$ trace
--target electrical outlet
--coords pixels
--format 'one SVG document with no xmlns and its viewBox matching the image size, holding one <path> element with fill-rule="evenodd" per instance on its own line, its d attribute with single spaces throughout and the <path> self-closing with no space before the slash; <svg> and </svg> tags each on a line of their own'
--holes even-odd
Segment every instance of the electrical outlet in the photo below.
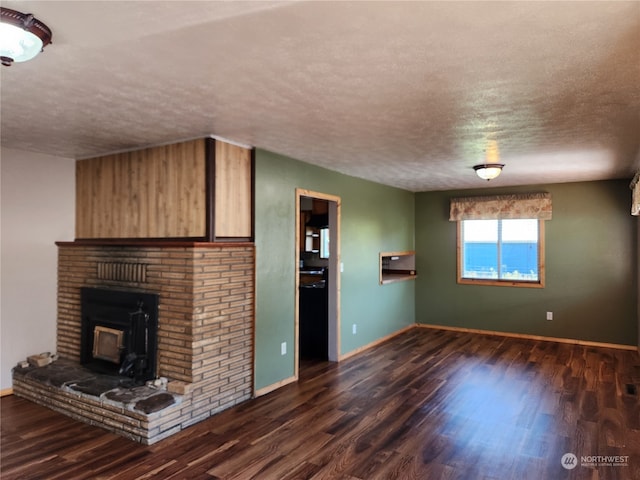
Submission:
<svg viewBox="0 0 640 480">
<path fill-rule="evenodd" d="M 286 355 L 287 351 L 287 346 L 286 342 L 282 342 L 281 345 L 281 355 Z"/>
<path fill-rule="evenodd" d="M 354 336 L 357 332 L 357 325 L 354 323 L 352 326 L 352 333 Z"/>
<path fill-rule="evenodd" d="M 550 321 L 553 320 L 553 312 L 546 312 L 546 320 Z"/>
</svg>

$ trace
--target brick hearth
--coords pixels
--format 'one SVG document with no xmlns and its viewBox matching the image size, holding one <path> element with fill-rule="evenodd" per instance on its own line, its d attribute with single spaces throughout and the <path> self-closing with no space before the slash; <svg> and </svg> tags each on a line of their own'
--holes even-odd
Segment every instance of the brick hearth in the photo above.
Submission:
<svg viewBox="0 0 640 480">
<path fill-rule="evenodd" d="M 253 376 L 254 287 L 255 277 L 254 246 L 248 243 L 131 244 L 103 245 L 79 242 L 60 242 L 59 246 L 58 285 L 57 353 L 63 359 L 79 363 L 81 322 L 80 307 L 80 288 L 85 286 L 149 292 L 159 294 L 158 343 L 158 377 L 167 377 L 170 391 L 181 394 L 179 403 L 142 420 L 139 414 L 120 409 L 115 421 L 112 405 L 100 406 L 102 402 L 84 395 L 74 395 L 62 390 L 55 402 L 56 389 L 14 376 L 14 393 L 141 442 L 151 444 L 251 397 Z M 65 411 L 64 405 L 73 404 L 73 412 Z"/>
</svg>

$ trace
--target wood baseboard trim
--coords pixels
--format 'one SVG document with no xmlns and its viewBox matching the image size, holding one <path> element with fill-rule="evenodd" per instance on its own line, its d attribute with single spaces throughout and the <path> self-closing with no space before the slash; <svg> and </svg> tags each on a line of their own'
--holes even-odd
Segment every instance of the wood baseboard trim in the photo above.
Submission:
<svg viewBox="0 0 640 480">
<path fill-rule="evenodd" d="M 0 397 L 8 396 L 13 394 L 13 388 L 6 388 L 8 389 L 4 389 L 0 390 Z"/>
<path fill-rule="evenodd" d="M 339 361 L 347 359 L 362 352 L 378 345 L 415 327 L 415 324 L 412 324 L 405 327 L 386 336 L 374 341 L 370 343 L 355 349 L 343 355 L 339 356 Z"/>
<path fill-rule="evenodd" d="M 257 397 L 262 396 L 267 394 L 284 386 L 297 381 L 298 377 L 295 375 L 284 379 L 280 381 L 262 388 L 254 391 L 254 396 Z"/>
<path fill-rule="evenodd" d="M 446 326 L 430 324 L 422 324 L 418 323 L 409 325 L 384 337 L 339 356 L 339 361 L 345 360 L 362 352 L 378 345 L 392 338 L 416 327 L 440 330 L 446 330 L 488 335 L 496 335 L 506 337 L 519 338 L 531 340 L 546 341 L 581 345 L 605 348 L 611 348 L 624 350 L 637 351 L 639 347 L 628 345 L 589 341 L 573 339 L 524 334 L 458 327 Z M 297 381 L 298 376 L 291 376 L 280 381 L 255 391 L 253 396 L 257 397 L 265 395 L 284 386 Z"/>
<path fill-rule="evenodd" d="M 346 354 L 339 356 L 339 361 L 342 361 L 388 340 L 415 327 L 415 324 L 411 324 L 399 330 L 377 340 L 354 350 Z M 280 381 L 257 390 L 255 390 L 254 395 L 256 397 L 262 396 L 267 394 L 284 386 L 297 381 L 298 377 L 294 375 Z"/>
<path fill-rule="evenodd" d="M 630 345 L 588 341 L 576 339 L 553 337 L 505 332 L 459 327 L 446 326 L 430 324 L 415 324 L 421 328 L 426 328 L 464 332 L 508 337 L 542 341 L 547 341 L 605 348 L 611 348 L 624 350 L 637 351 L 638 347 Z"/>
</svg>

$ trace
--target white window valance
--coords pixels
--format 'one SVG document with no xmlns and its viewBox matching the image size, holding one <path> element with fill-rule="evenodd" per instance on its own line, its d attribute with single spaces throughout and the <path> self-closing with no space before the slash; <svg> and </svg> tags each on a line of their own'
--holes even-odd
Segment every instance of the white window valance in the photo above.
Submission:
<svg viewBox="0 0 640 480">
<path fill-rule="evenodd" d="M 640 216 L 640 171 L 635 174 L 635 175 L 631 182 L 630 187 L 632 191 L 632 199 L 631 214 L 635 216 Z"/>
<path fill-rule="evenodd" d="M 531 219 L 550 220 L 552 216 L 552 202 L 550 193 L 528 193 L 522 194 L 453 198 L 450 203 L 450 221 L 502 219 Z"/>
</svg>

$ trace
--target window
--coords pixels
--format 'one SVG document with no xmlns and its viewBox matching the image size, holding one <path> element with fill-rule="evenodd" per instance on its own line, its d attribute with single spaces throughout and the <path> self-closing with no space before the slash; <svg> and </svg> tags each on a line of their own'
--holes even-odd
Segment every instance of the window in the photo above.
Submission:
<svg viewBox="0 0 640 480">
<path fill-rule="evenodd" d="M 632 192 L 632 201 L 631 214 L 635 216 L 640 216 L 640 170 L 634 176 L 630 185 Z"/>
<path fill-rule="evenodd" d="M 544 288 L 544 223 L 552 218 L 552 201 L 549 192 L 490 196 L 451 198 L 449 221 L 457 222 L 457 283 Z"/>
<path fill-rule="evenodd" d="M 320 228 L 320 240 L 319 257 L 323 259 L 328 259 L 330 254 L 329 243 L 330 239 L 329 230 L 328 228 Z"/>
<path fill-rule="evenodd" d="M 488 220 L 463 220 L 458 222 L 458 283 L 540 287 L 544 285 L 544 240 L 543 236 L 544 222 L 536 219 L 492 219 Z"/>
</svg>

